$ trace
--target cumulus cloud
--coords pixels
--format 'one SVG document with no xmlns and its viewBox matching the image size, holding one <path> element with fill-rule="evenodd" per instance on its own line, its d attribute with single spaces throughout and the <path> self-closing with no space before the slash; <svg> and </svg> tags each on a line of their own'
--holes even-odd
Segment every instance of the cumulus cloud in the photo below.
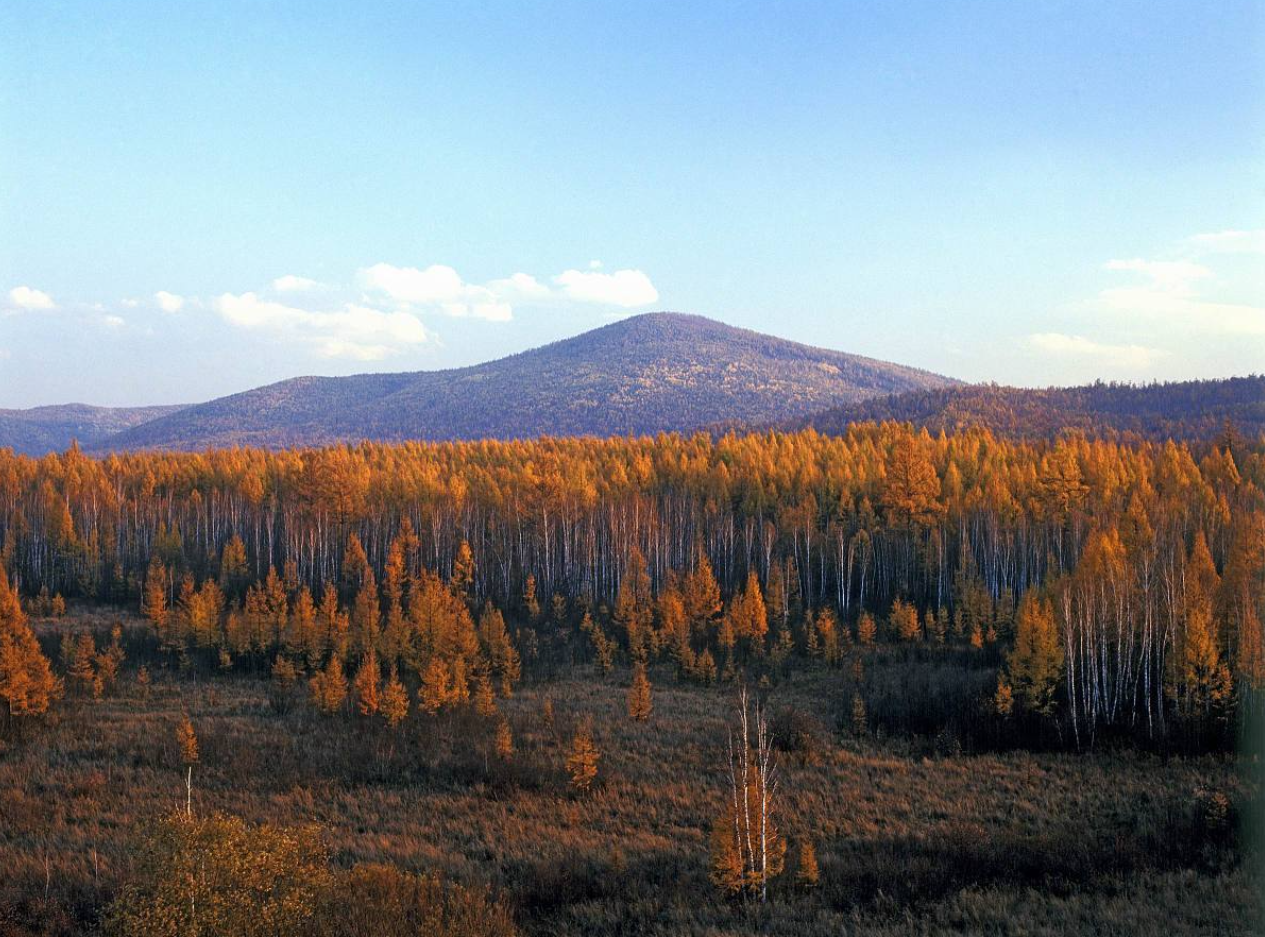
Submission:
<svg viewBox="0 0 1265 937">
<path fill-rule="evenodd" d="M 270 333 L 280 338 L 304 343 L 324 357 L 349 358 L 362 361 L 381 360 L 407 348 L 425 343 L 429 336 L 423 324 L 412 314 L 402 311 L 383 311 L 369 306 L 350 303 L 335 311 L 315 311 L 260 298 L 257 294 L 248 292 L 240 295 L 226 293 L 215 299 L 215 309 L 226 321 L 238 327 Z"/>
<path fill-rule="evenodd" d="M 126 323 L 122 317 L 115 315 L 106 315 L 102 317 L 102 324 L 108 328 L 116 330 L 124 327 Z"/>
<path fill-rule="evenodd" d="M 1257 230 L 1228 230 L 1217 232 L 1197 234 L 1188 239 L 1189 244 L 1198 252 L 1213 254 L 1265 254 L 1265 229 Z"/>
<path fill-rule="evenodd" d="M 587 272 L 571 269 L 554 277 L 554 283 L 558 285 L 566 297 L 575 301 L 615 305 L 625 308 L 647 305 L 659 299 L 659 294 L 645 273 L 639 270 L 625 269 L 610 274 L 592 271 Z"/>
<path fill-rule="evenodd" d="M 449 303 L 461 300 L 467 287 L 453 268 L 445 265 L 432 265 L 423 270 L 413 267 L 398 267 L 384 263 L 379 263 L 360 271 L 360 281 L 366 289 L 377 291 L 399 302 L 425 305 Z"/>
<path fill-rule="evenodd" d="M 160 309 L 167 313 L 173 314 L 179 312 L 185 304 L 185 300 L 182 296 L 161 290 L 154 294 L 154 298 Z"/>
<path fill-rule="evenodd" d="M 515 303 L 575 302 L 609 305 L 630 308 L 646 305 L 658 300 L 658 293 L 646 274 L 639 270 L 629 269 L 608 273 L 570 269 L 552 278 L 552 287 L 533 276 L 522 272 L 481 285 L 465 282 L 454 268 L 444 265 L 432 265 L 424 269 L 379 263 L 359 271 L 359 284 L 368 292 L 385 298 L 399 305 L 431 308 L 451 316 L 481 318 L 496 321 L 510 320 Z"/>
<path fill-rule="evenodd" d="M 1052 355 L 1075 358 L 1126 369 L 1139 370 L 1149 367 L 1170 353 L 1164 350 L 1132 344 L 1111 344 L 1095 342 L 1083 336 L 1058 333 L 1036 333 L 1026 337 L 1029 348 Z"/>
<path fill-rule="evenodd" d="M 470 317 L 496 321 L 512 320 L 512 306 L 487 287 L 466 283 L 452 267 L 436 264 L 423 269 L 412 267 L 399 267 L 384 263 L 379 263 L 359 271 L 359 281 L 364 289 L 390 300 L 400 306 L 418 306 L 434 309 L 452 317 Z"/>
<path fill-rule="evenodd" d="M 51 297 L 46 292 L 23 285 L 11 289 L 8 294 L 10 302 L 13 306 L 28 311 L 39 311 L 56 309 L 56 305 Z"/>
<path fill-rule="evenodd" d="M 315 280 L 295 275 L 285 275 L 272 280 L 272 287 L 274 291 L 283 293 L 296 292 L 304 292 L 320 288 L 322 284 Z"/>
<path fill-rule="evenodd" d="M 507 302 L 537 302 L 549 300 L 553 295 L 549 287 L 530 274 L 518 272 L 507 278 L 490 281 L 486 286 L 493 294 Z"/>
</svg>

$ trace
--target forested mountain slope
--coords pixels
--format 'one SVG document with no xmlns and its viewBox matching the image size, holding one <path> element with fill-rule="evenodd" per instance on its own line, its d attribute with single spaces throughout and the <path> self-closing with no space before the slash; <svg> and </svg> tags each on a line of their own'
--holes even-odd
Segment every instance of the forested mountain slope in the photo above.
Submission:
<svg viewBox="0 0 1265 937">
<path fill-rule="evenodd" d="M 121 431 L 181 410 L 181 406 L 159 406 L 120 408 L 98 407 L 81 404 L 69 404 L 26 409 L 0 409 L 0 448 L 11 448 L 20 454 L 37 455 L 67 449 L 73 440 L 90 449 L 106 438 Z"/>
<path fill-rule="evenodd" d="M 96 446 L 100 449 L 170 448 L 186 449 L 243 444 L 276 447 L 358 440 L 513 438 L 585 434 L 650 434 L 662 431 L 687 431 L 726 421 L 766 423 L 802 416 L 833 404 L 857 402 L 871 396 L 947 386 L 954 380 L 921 370 L 801 344 L 722 324 L 702 317 L 668 313 L 652 313 L 626 319 L 567 340 L 480 365 L 443 371 L 294 379 L 208 402 L 124 431 Z"/>
<path fill-rule="evenodd" d="M 1265 375 L 1236 378 L 1141 385 L 1097 383 L 1083 386 L 1034 389 L 982 384 L 922 389 L 840 405 L 786 424 L 791 428 L 813 428 L 833 435 L 842 432 L 850 423 L 891 420 L 913 423 L 935 432 L 978 426 L 1011 438 L 1053 437 L 1067 428 L 1102 437 L 1133 435 L 1158 441 L 1168 438 L 1210 440 L 1230 429 L 1251 437 L 1265 432 Z"/>
</svg>

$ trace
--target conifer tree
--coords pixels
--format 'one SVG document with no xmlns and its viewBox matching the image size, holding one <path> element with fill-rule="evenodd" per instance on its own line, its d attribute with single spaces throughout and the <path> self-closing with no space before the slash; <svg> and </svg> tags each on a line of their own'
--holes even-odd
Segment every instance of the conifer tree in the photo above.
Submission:
<svg viewBox="0 0 1265 937">
<path fill-rule="evenodd" d="M 818 645 L 822 656 L 826 663 L 832 666 L 838 666 L 843 657 L 843 650 L 841 638 L 841 630 L 833 610 L 827 607 L 823 607 L 818 611 L 814 623 L 809 627 L 810 632 L 814 632 L 819 636 Z"/>
<path fill-rule="evenodd" d="M 523 608 L 530 622 L 537 622 L 541 618 L 542 612 L 537 595 L 537 585 L 535 575 L 530 573 L 525 578 L 523 596 Z"/>
<path fill-rule="evenodd" d="M 519 656 L 510 641 L 502 613 L 488 601 L 480 616 L 478 629 L 480 643 L 492 675 L 497 680 L 500 696 L 507 698 L 512 697 L 513 685 L 520 677 L 521 667 Z"/>
<path fill-rule="evenodd" d="M 475 578 L 475 563 L 472 551 L 468 542 L 463 539 L 460 544 L 454 562 L 452 576 L 450 582 L 450 588 L 455 595 L 468 605 L 473 601 Z"/>
<path fill-rule="evenodd" d="M 621 580 L 614 613 L 615 622 L 623 629 L 630 655 L 637 660 L 645 660 L 649 635 L 653 622 L 653 608 L 651 592 L 651 582 L 645 559 L 640 550 L 635 545 L 631 551 Z"/>
<path fill-rule="evenodd" d="M 497 757 L 503 761 L 508 761 L 514 753 L 513 734 L 508 720 L 503 717 L 497 722 L 494 746 Z"/>
<path fill-rule="evenodd" d="M 154 627 L 156 633 L 161 641 L 165 641 L 169 614 L 167 597 L 168 593 L 167 573 L 156 553 L 150 561 L 145 579 L 145 587 L 143 595 L 143 611 Z"/>
<path fill-rule="evenodd" d="M 643 663 L 637 662 L 633 668 L 632 680 L 627 698 L 627 709 L 629 717 L 635 721 L 642 722 L 649 720 L 652 710 L 652 689 Z"/>
<path fill-rule="evenodd" d="M 697 552 L 695 568 L 682 580 L 682 598 L 687 618 L 696 637 L 707 637 L 712 623 L 722 607 L 720 588 L 715 578 L 711 564 L 705 552 L 701 549 Z"/>
<path fill-rule="evenodd" d="M 90 632 L 81 632 L 76 641 L 75 650 L 67 676 L 76 692 L 82 695 L 89 693 L 94 683 L 96 650 L 94 637 Z"/>
<path fill-rule="evenodd" d="M 379 711 L 379 690 L 381 679 L 376 653 L 371 649 L 364 658 L 356 672 L 352 685 L 357 711 L 363 716 L 372 716 Z"/>
<path fill-rule="evenodd" d="M 279 714 L 284 714 L 289 711 L 293 703 L 294 689 L 298 680 L 298 672 L 288 658 L 283 655 L 279 654 L 274 661 L 271 673 L 270 704 L 275 712 Z"/>
<path fill-rule="evenodd" d="M 1187 566 L 1184 606 L 1185 628 L 1178 645 L 1176 659 L 1178 700 L 1181 713 L 1189 722 L 1197 723 L 1207 720 L 1228 701 L 1232 690 L 1229 670 L 1221 659 L 1214 616 L 1214 597 L 1220 581 L 1205 537 L 1201 531 L 1197 536 Z"/>
<path fill-rule="evenodd" d="M 717 666 L 713 655 L 710 650 L 706 648 L 697 655 L 696 670 L 698 680 L 707 686 L 717 681 Z"/>
<path fill-rule="evenodd" d="M 0 566 L 0 701 L 4 706 L 4 721 L 0 725 L 7 730 L 16 730 L 29 719 L 44 714 L 61 694 L 62 684 L 55 676 L 48 660 L 44 655 L 22 609 L 17 589 L 12 586 L 5 571 Z"/>
<path fill-rule="evenodd" d="M 579 724 L 573 736 L 570 751 L 566 760 L 566 765 L 571 785 L 576 791 L 587 792 L 596 779 L 601 756 L 593 740 L 591 721 L 586 719 Z"/>
<path fill-rule="evenodd" d="M 450 671 L 443 659 L 436 656 L 431 659 L 423 674 L 419 691 L 419 707 L 429 715 L 435 715 L 448 704 L 450 697 Z"/>
<path fill-rule="evenodd" d="M 397 667 L 393 664 L 390 669 L 388 679 L 383 690 L 379 711 L 389 727 L 395 729 L 406 719 L 409 709 L 409 699 L 407 690 L 399 678 Z"/>
<path fill-rule="evenodd" d="M 319 632 L 317 610 L 310 591 L 306 585 L 301 585 L 296 593 L 290 618 L 290 628 L 291 636 L 289 642 L 294 651 L 309 667 L 314 666 L 319 661 L 324 650 L 324 643 L 321 639 Z"/>
<path fill-rule="evenodd" d="M 1005 682 L 1023 711 L 1046 717 L 1053 715 L 1055 708 L 1055 697 L 1062 678 L 1064 649 L 1051 604 L 1029 592 L 1020 604 L 1016 620 L 1015 646 L 1007 657 Z"/>
<path fill-rule="evenodd" d="M 476 677 L 476 686 L 474 696 L 475 711 L 480 717 L 489 718 L 497 714 L 497 706 L 491 681 L 486 672 L 481 670 Z"/>
<path fill-rule="evenodd" d="M 859 643 L 863 645 L 872 645 L 876 639 L 877 630 L 875 622 L 872 616 L 867 612 L 862 612 L 858 620 L 857 626 Z"/>
<path fill-rule="evenodd" d="M 921 630 L 916 608 L 898 597 L 893 604 L 889 618 L 891 630 L 897 639 L 904 642 L 910 642 L 918 640 L 921 636 Z"/>
<path fill-rule="evenodd" d="M 811 890 L 818 885 L 820 877 L 820 870 L 814 845 L 811 839 L 805 837 L 800 844 L 796 874 L 796 881 L 802 890 Z"/>
<path fill-rule="evenodd" d="M 248 580 L 247 554 L 245 544 L 238 535 L 234 534 L 225 544 L 222 551 L 218 587 L 230 600 L 239 601 L 243 596 Z"/>
<path fill-rule="evenodd" d="M 356 596 L 351 616 L 351 650 L 354 655 L 362 658 L 377 650 L 380 630 L 380 610 L 379 595 L 375 578 L 371 569 L 366 569 L 363 575 L 363 583 Z"/>
<path fill-rule="evenodd" d="M 341 660 L 337 655 L 331 655 L 324 670 L 313 676 L 309 682 L 313 701 L 320 711 L 328 715 L 336 714 L 342 707 L 347 697 L 348 687 Z"/>
</svg>

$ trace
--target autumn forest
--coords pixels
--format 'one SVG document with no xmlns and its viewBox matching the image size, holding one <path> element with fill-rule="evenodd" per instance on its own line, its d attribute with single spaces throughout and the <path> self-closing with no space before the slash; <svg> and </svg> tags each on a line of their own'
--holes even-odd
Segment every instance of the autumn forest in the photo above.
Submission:
<svg viewBox="0 0 1265 937">
<path fill-rule="evenodd" d="M 304 450 L 86 456 L 76 448 L 37 459 L 0 453 L 0 634 L 6 884 L 0 884 L 0 933 L 175 933 L 195 919 L 216 933 L 402 933 L 424 921 L 438 933 L 613 932 L 653 911 L 664 933 L 711 928 L 801 933 L 850 921 L 863 932 L 886 933 L 908 917 L 928 932 L 1011 900 L 1041 881 L 1050 920 L 1117 913 L 1130 889 L 1178 886 L 1224 894 L 1242 922 L 1250 912 L 1249 834 L 1260 783 L 1241 770 L 1258 759 L 1265 690 L 1265 445 L 1231 435 L 1203 444 L 1102 441 L 1074 433 L 1049 442 L 1005 441 L 980 428 L 946 436 L 888 423 L 851 425 L 840 437 L 803 432 L 503 442 L 371 444 Z M 1032 830 L 983 811 L 1010 784 L 1040 823 Z M 522 839 L 556 842 L 568 859 L 523 868 Z M 900 765 L 930 777 L 887 792 L 874 774 Z M 956 807 L 924 815 L 927 783 L 952 792 Z M 372 831 L 420 808 L 403 843 Z M 217 878 L 245 861 L 263 878 L 246 888 Z M 328 799 L 354 799 L 360 821 L 328 808 Z M 1093 785 L 1079 813 L 1065 814 L 1077 785 Z M 648 807 L 638 821 L 620 820 L 630 796 Z M 982 777 L 931 780 L 940 765 Z M 1010 776 L 1036 770 L 1049 779 L 1035 786 Z M 469 823 L 495 839 L 478 847 Z M 189 862 L 220 871 L 181 875 Z M 1206 894 L 1183 913 L 1206 913 Z M 1006 868 L 1026 840 L 1028 859 Z"/>
</svg>

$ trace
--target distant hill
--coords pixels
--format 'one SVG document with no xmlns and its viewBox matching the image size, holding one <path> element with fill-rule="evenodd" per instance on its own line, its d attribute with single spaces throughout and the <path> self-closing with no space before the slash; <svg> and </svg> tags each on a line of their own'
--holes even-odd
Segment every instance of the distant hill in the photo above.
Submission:
<svg viewBox="0 0 1265 937">
<path fill-rule="evenodd" d="M 1265 375 L 1224 379 L 1138 385 L 1098 383 L 1077 387 L 1030 389 L 985 384 L 922 389 L 844 404 L 783 424 L 788 428 L 812 427 L 823 433 L 841 433 L 850 422 L 894 420 L 925 427 L 933 432 L 979 426 L 1011 438 L 1051 437 L 1068 428 L 1099 436 L 1134 436 L 1151 439 L 1212 439 L 1224 432 L 1227 422 L 1239 433 L 1253 437 L 1265 432 Z"/>
<path fill-rule="evenodd" d="M 66 450 L 74 439 L 85 449 L 92 448 L 105 439 L 121 431 L 179 411 L 181 406 L 157 406 L 122 408 L 97 407 L 77 403 L 22 409 L 0 409 L 0 448 L 12 448 L 18 453 L 38 456 L 53 451 Z"/>
<path fill-rule="evenodd" d="M 560 342 L 498 360 L 462 369 L 333 378 L 297 378 L 193 406 L 132 427 L 95 444 L 98 450 L 152 448 L 189 449 L 235 445 L 276 447 L 360 440 L 508 438 L 584 434 L 639 434 L 697 429 L 723 422 L 766 423 L 806 415 L 833 404 L 858 402 L 868 397 L 952 385 L 956 381 L 926 371 L 788 341 L 691 315 L 654 313 L 632 317 Z"/>
</svg>

